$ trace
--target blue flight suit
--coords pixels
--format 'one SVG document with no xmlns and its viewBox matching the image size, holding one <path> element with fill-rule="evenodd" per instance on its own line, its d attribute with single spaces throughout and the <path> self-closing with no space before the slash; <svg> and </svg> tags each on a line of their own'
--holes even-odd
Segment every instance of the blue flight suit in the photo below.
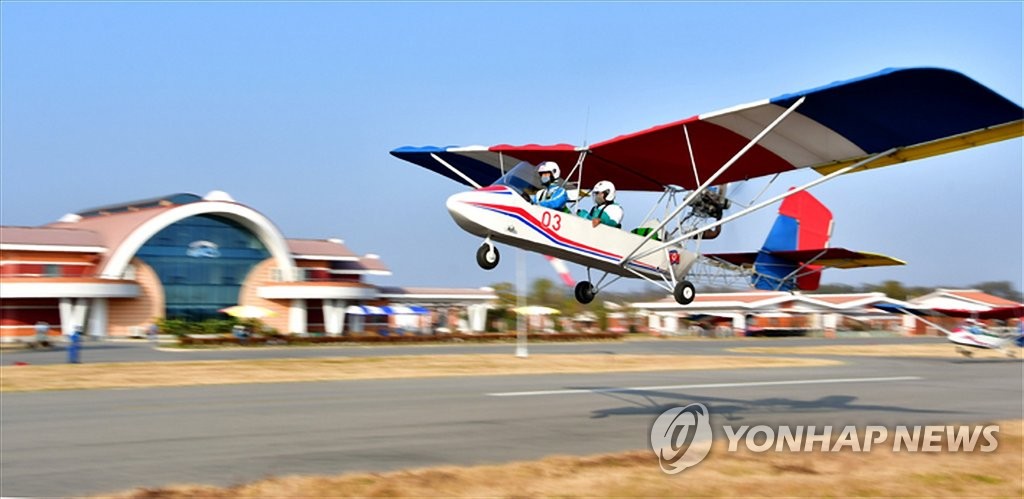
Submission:
<svg viewBox="0 0 1024 499">
<path fill-rule="evenodd" d="M 532 199 L 533 204 L 560 211 L 564 211 L 569 199 L 566 190 L 561 186 L 553 182 L 545 188 L 535 193 Z"/>
</svg>

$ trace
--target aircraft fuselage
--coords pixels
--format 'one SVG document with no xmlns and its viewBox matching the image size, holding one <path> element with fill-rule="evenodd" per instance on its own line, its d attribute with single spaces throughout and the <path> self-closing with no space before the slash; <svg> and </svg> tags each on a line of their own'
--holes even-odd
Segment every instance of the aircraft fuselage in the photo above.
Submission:
<svg viewBox="0 0 1024 499">
<path fill-rule="evenodd" d="M 645 242 L 643 237 L 624 230 L 604 225 L 592 226 L 591 221 L 576 215 L 531 204 L 512 188 L 496 185 L 454 195 L 448 198 L 446 205 L 453 219 L 463 230 L 481 237 L 626 277 L 637 277 L 627 268 L 651 277 L 660 277 L 672 271 L 678 280 L 684 278 L 699 256 L 676 245 L 640 259 L 632 259 L 620 266 L 620 260 L 644 242 L 641 250 L 655 247 L 660 242 L 652 240 Z"/>
</svg>

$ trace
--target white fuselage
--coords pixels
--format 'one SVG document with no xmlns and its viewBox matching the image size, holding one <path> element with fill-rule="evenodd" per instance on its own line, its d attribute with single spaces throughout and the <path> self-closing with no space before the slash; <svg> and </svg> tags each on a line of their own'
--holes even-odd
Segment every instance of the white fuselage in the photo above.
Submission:
<svg viewBox="0 0 1024 499">
<path fill-rule="evenodd" d="M 1009 339 L 985 334 L 976 334 L 963 329 L 958 329 L 947 335 L 947 339 L 951 342 L 960 346 L 984 349 L 1001 349 L 1007 347 L 1011 342 Z"/>
<path fill-rule="evenodd" d="M 669 276 L 670 271 L 678 279 L 685 277 L 698 255 L 677 245 L 638 259 L 631 259 L 623 264 L 619 262 L 643 243 L 642 251 L 657 246 L 660 242 L 651 240 L 644 243 L 644 237 L 619 229 L 601 224 L 594 227 L 591 221 L 575 215 L 531 204 L 515 191 L 505 186 L 492 186 L 450 196 L 446 205 L 455 222 L 467 232 L 496 241 L 626 277 L 637 277 L 630 269 L 650 277 Z"/>
</svg>

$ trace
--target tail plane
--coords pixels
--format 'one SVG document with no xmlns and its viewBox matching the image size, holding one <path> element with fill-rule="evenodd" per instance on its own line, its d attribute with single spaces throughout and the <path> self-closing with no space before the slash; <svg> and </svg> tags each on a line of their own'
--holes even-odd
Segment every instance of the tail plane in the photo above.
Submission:
<svg viewBox="0 0 1024 499">
<path fill-rule="evenodd" d="M 762 247 L 758 252 L 711 254 L 703 255 L 718 262 L 750 269 L 752 273 L 751 283 L 755 289 L 781 291 L 803 290 L 810 291 L 819 289 L 822 270 L 827 267 L 836 268 L 855 268 L 876 266 L 905 265 L 903 261 L 884 255 L 829 247 L 833 224 L 833 217 L 831 211 L 807 191 L 801 191 L 786 198 L 781 204 L 778 215 Z"/>
<path fill-rule="evenodd" d="M 816 250 L 824 250 L 828 248 L 833 226 L 833 216 L 830 210 L 807 191 L 802 191 L 785 199 L 780 206 L 778 216 L 754 262 L 753 286 L 758 289 L 789 291 L 793 289 L 808 290 L 817 290 L 820 284 L 822 266 L 802 263 L 777 254 L 781 252 Z"/>
</svg>

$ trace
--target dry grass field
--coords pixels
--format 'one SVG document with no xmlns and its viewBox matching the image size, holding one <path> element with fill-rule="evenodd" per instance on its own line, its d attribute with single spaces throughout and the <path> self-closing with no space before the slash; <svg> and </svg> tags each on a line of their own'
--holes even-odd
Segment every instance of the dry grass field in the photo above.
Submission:
<svg viewBox="0 0 1024 499">
<path fill-rule="evenodd" d="M 1022 442 L 1022 421 L 1003 421 L 997 436 L 999 447 L 995 452 L 947 453 L 892 452 L 892 443 L 873 445 L 871 452 L 810 453 L 770 452 L 727 452 L 725 442 L 716 442 L 710 455 L 700 464 L 674 476 L 661 473 L 655 454 L 647 450 L 586 457 L 555 456 L 537 461 L 470 467 L 440 467 L 381 473 L 354 473 L 328 477 L 276 477 L 226 488 L 197 485 L 180 485 L 156 489 L 138 489 L 101 497 L 142 499 L 148 498 L 387 497 L 712 497 L 1022 497 L 1024 493 L 1024 446 Z"/>
<path fill-rule="evenodd" d="M 478 355 L 433 355 L 220 361 L 107 363 L 11 366 L 0 367 L 0 392 L 6 393 L 26 391 L 161 387 L 253 383 L 266 383 L 462 376 L 681 370 L 819 366 L 840 364 L 833 360 L 805 358 L 719 356 L 645 355 L 532 355 L 527 358 L 517 358 L 511 355 L 482 354 Z"/>
</svg>

